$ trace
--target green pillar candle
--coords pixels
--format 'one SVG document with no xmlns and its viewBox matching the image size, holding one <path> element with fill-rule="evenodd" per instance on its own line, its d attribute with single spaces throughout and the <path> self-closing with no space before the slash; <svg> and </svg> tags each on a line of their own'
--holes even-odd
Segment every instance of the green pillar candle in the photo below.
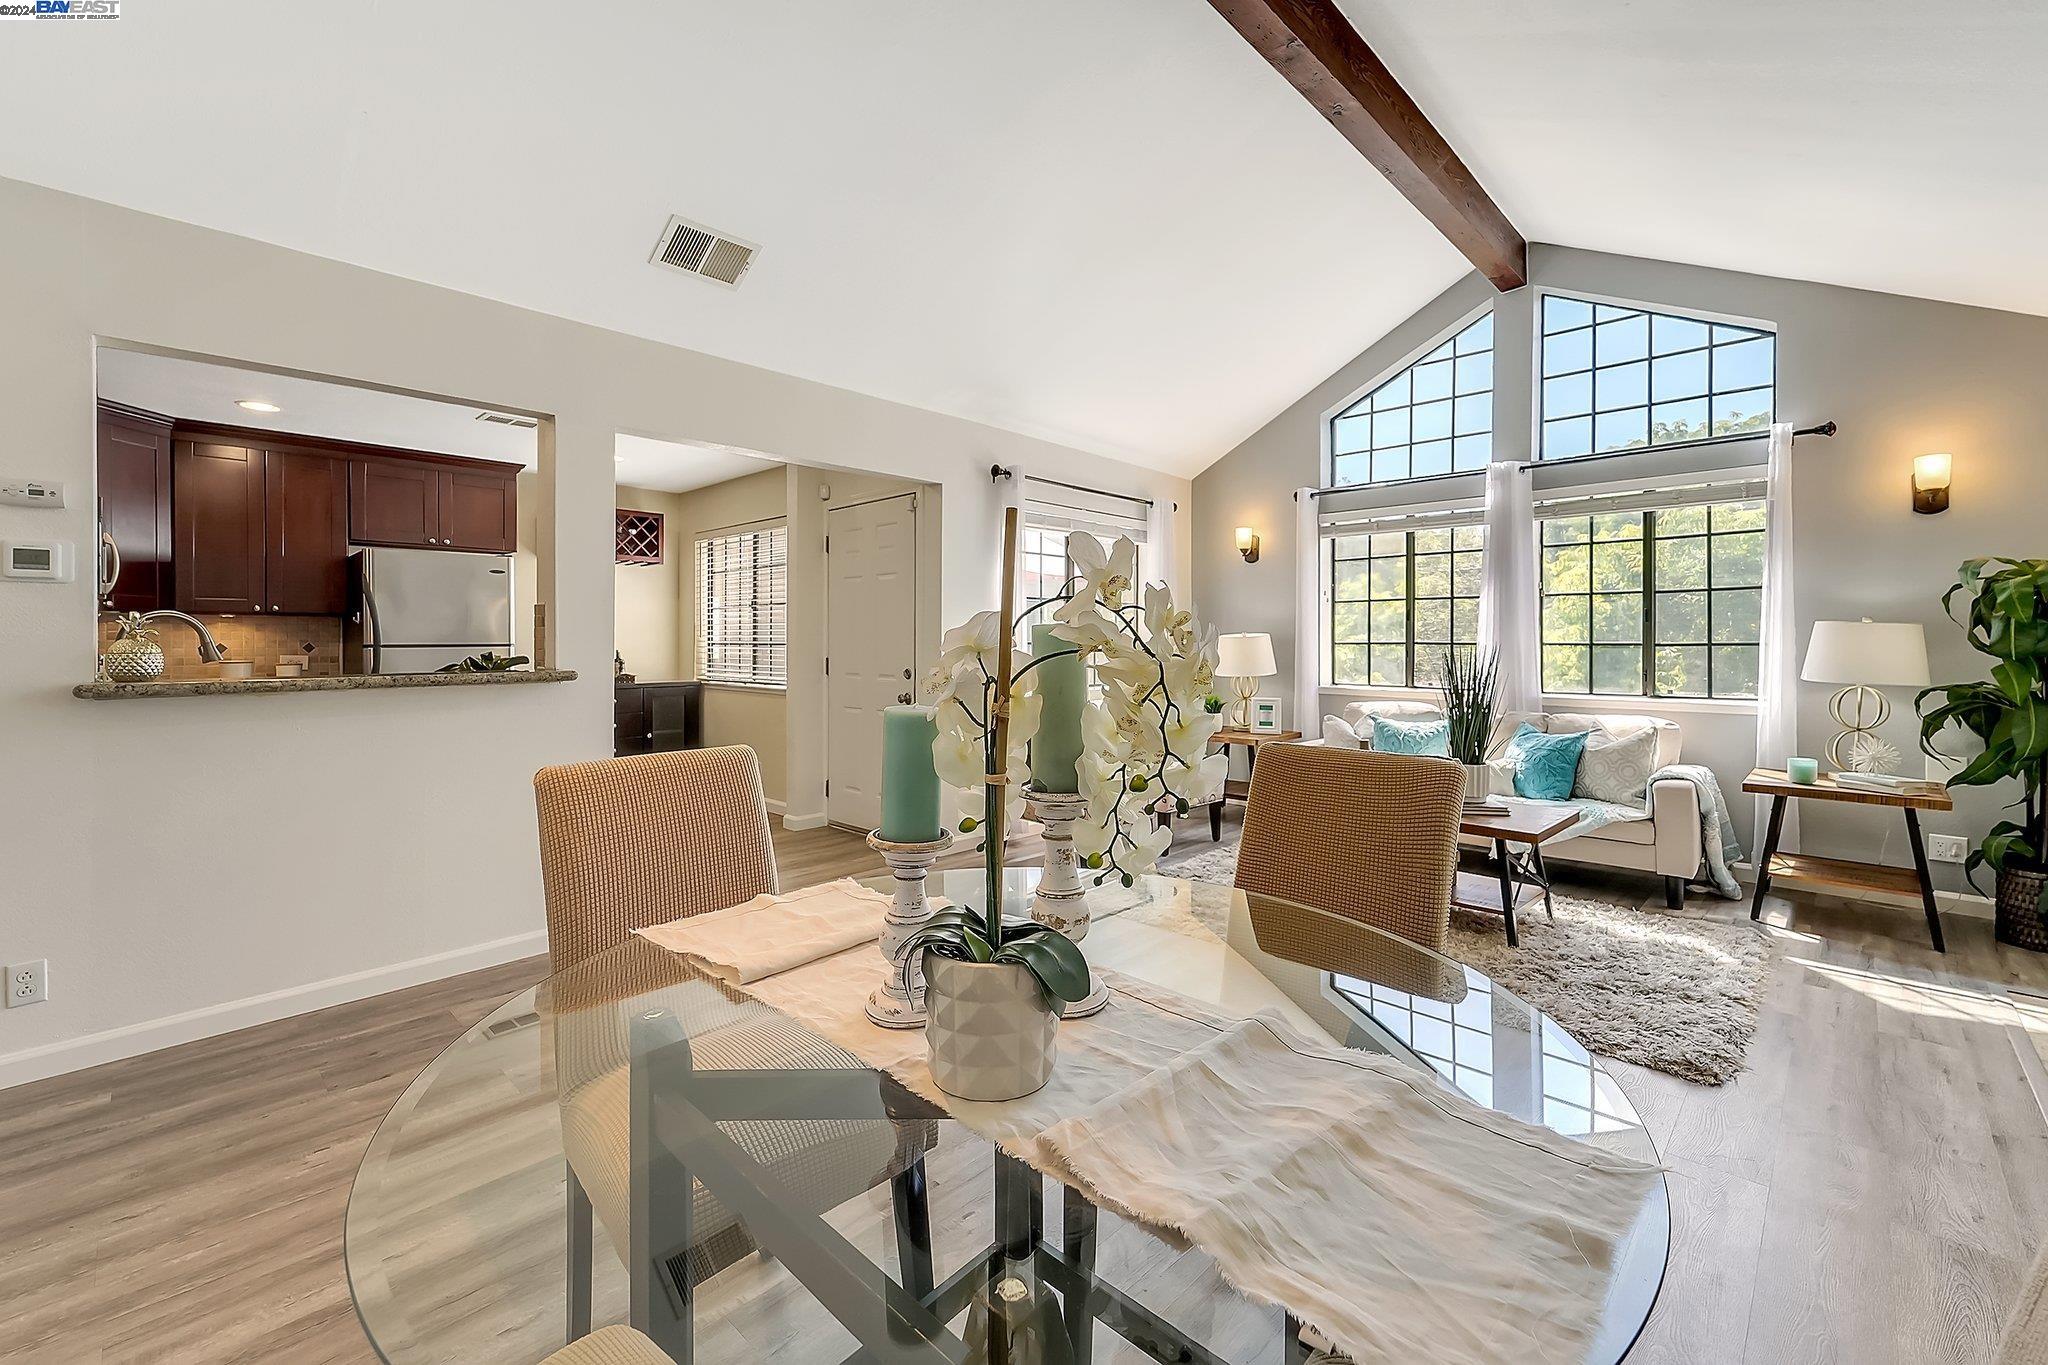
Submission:
<svg viewBox="0 0 2048 1365">
<path fill-rule="evenodd" d="M 937 732 L 931 709 L 908 705 L 890 705 L 883 709 L 883 753 L 881 838 L 894 843 L 924 843 L 940 839 L 940 784 L 934 767 L 933 748 Z"/>
<path fill-rule="evenodd" d="M 1072 644 L 1054 635 L 1051 624 L 1035 624 L 1032 631 L 1032 658 L 1046 662 L 1034 664 L 1033 673 L 1041 699 L 1040 723 L 1030 747 L 1031 784 L 1041 790 L 1054 793 L 1078 792 L 1077 762 L 1082 748 L 1082 715 L 1087 692 L 1084 667 Z M 1049 657 L 1066 650 L 1064 657 Z"/>
</svg>

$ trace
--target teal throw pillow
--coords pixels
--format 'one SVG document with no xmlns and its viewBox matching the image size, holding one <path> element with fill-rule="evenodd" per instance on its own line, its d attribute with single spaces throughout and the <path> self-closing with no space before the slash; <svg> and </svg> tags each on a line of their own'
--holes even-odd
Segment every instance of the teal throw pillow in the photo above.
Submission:
<svg viewBox="0 0 2048 1365">
<path fill-rule="evenodd" d="M 1375 751 L 1393 754 L 1448 757 L 1449 722 L 1443 719 L 1405 721 L 1374 716 L 1372 746 Z"/>
<path fill-rule="evenodd" d="M 1510 739 L 1508 754 L 1514 770 L 1514 791 L 1521 798 L 1562 801 L 1571 797 L 1580 758 L 1588 737 L 1587 732 L 1546 734 L 1525 721 Z"/>
</svg>

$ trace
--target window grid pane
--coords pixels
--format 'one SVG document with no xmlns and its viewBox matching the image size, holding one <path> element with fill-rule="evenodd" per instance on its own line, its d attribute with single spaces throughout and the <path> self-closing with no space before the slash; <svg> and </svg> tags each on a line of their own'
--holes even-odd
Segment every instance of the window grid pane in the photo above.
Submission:
<svg viewBox="0 0 2048 1365">
<path fill-rule="evenodd" d="M 701 681 L 770 687 L 787 686 L 787 533 L 783 525 L 697 540 L 698 674 Z"/>
<path fill-rule="evenodd" d="M 1339 486 L 1389 482 L 1483 469 L 1490 460 L 1493 413 L 1493 319 L 1490 311 L 1331 419 L 1332 483 Z"/>
<path fill-rule="evenodd" d="M 1541 687 L 1548 693 L 1682 697 L 1754 698 L 1757 691 L 1761 633 L 1764 503 L 1755 500 L 1631 513 L 1543 519 L 1541 539 Z"/>
<path fill-rule="evenodd" d="M 1429 687 L 1441 681 L 1443 654 L 1448 648 L 1467 658 L 1476 653 L 1479 590 L 1483 574 L 1484 528 L 1476 525 L 1447 529 L 1334 537 L 1327 540 L 1328 578 L 1331 588 L 1327 630 L 1333 687 Z"/>
<path fill-rule="evenodd" d="M 1599 305 L 1552 295 L 1544 299 L 1539 385 L 1540 459 L 1561 459 L 1761 431 L 1773 420 L 1775 388 L 1775 335 L 1766 331 L 1704 322 L 1676 315 Z"/>
</svg>

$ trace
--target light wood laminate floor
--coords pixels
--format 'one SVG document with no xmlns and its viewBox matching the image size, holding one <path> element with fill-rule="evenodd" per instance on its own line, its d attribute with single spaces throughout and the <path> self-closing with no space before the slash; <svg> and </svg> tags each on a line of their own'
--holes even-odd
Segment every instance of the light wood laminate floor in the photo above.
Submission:
<svg viewBox="0 0 2048 1365">
<path fill-rule="evenodd" d="M 1986 1359 L 2026 1261 L 2048 1228 L 2048 1131 L 2038 1099 L 2048 1008 L 2016 1008 L 2007 989 L 2048 993 L 2048 960 L 1994 945 L 1987 921 L 1948 916 L 1949 955 L 1928 949 L 1918 913 L 1773 898 L 1768 913 L 1784 943 L 1746 1073 L 1715 1090 L 1613 1062 L 1670 1166 L 1675 1243 L 1660 1303 L 1631 1362 L 1978 1362 Z M 351 1309 L 340 1255 L 348 1187 L 371 1131 L 410 1080 L 447 1042 L 545 969 L 535 958 L 0 1093 L 0 1362 L 359 1362 L 373 1359 Z M 878 869 L 854 835 L 821 829 L 776 837 L 785 887 Z M 1610 899 L 1651 894 L 1652 882 L 1565 872 L 1560 883 Z M 1200 817 L 1183 823 L 1171 862 L 1211 847 Z M 1687 913 L 1734 919 L 1745 909 L 1696 896 Z"/>
</svg>

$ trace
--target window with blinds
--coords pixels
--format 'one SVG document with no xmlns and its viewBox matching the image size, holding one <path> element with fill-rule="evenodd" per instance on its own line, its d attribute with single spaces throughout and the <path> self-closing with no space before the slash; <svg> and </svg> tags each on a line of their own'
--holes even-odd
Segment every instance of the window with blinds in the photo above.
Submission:
<svg viewBox="0 0 2048 1365">
<path fill-rule="evenodd" d="M 787 530 L 784 524 L 772 524 L 701 538 L 696 541 L 698 677 L 703 682 L 781 688 L 787 686 Z"/>
<path fill-rule="evenodd" d="M 1486 539 L 1477 508 L 1446 508 L 1400 512 L 1377 516 L 1337 514 L 1323 518 L 1323 676 L 1333 687 L 1429 687 L 1439 684 L 1445 659 L 1450 652 L 1469 657 L 1476 652 L 1478 607 Z"/>
<path fill-rule="evenodd" d="M 1754 699 L 1759 683 L 1766 512 L 1761 482 L 1751 481 L 1558 500 L 1539 505 L 1541 564 L 1542 687 L 1546 693 Z"/>
</svg>

